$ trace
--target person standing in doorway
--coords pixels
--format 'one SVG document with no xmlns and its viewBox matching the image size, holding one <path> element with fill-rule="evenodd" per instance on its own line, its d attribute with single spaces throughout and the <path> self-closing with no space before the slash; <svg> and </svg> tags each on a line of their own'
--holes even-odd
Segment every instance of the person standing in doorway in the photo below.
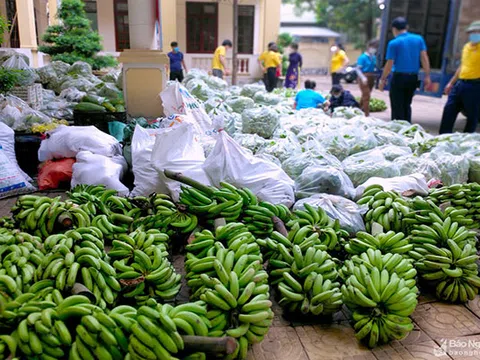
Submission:
<svg viewBox="0 0 480 360">
<path fill-rule="evenodd" d="M 371 40 L 367 45 L 366 51 L 358 58 L 357 62 L 357 66 L 362 73 L 365 77 L 365 82 L 359 79 L 359 85 L 361 92 L 360 108 L 364 111 L 366 117 L 370 116 L 370 103 L 371 93 L 375 84 L 377 77 L 375 72 L 377 68 L 377 62 L 376 53 L 379 45 L 377 40 Z"/>
<path fill-rule="evenodd" d="M 300 70 L 302 66 L 302 57 L 298 50 L 298 44 L 293 42 L 290 46 L 291 50 L 289 57 L 289 64 L 286 75 L 285 84 L 285 88 L 289 88 L 296 89 L 299 83 Z"/>
<path fill-rule="evenodd" d="M 173 81 L 178 80 L 176 81 L 183 82 L 184 74 L 182 68 L 188 73 L 184 60 L 184 55 L 180 50 L 176 41 L 172 41 L 171 44 L 172 51 L 167 54 L 169 58 L 170 62 L 170 80 Z"/>
<path fill-rule="evenodd" d="M 463 110 L 467 118 L 467 122 L 464 131 L 470 133 L 475 132 L 477 127 L 480 116 L 480 20 L 472 23 L 467 29 L 469 36 L 469 41 L 463 48 L 460 66 L 455 74 L 445 88 L 445 93 L 449 96 L 444 108 L 440 130 L 440 134 L 453 132 L 454 125 L 459 112 Z"/>
<path fill-rule="evenodd" d="M 281 62 L 280 57 L 278 53 L 278 47 L 274 44 L 268 48 L 269 50 L 261 54 L 258 60 L 263 72 L 266 73 L 266 90 L 271 93 L 275 88 L 277 84 L 277 69 L 281 66 Z"/>
<path fill-rule="evenodd" d="M 346 52 L 341 44 L 336 45 L 332 46 L 331 51 L 332 52 L 331 67 L 332 85 L 336 85 L 340 84 L 340 80 L 342 79 L 344 71 L 349 62 Z"/>
<path fill-rule="evenodd" d="M 411 123 L 411 105 L 415 91 L 419 87 L 418 74 L 420 70 L 420 63 L 424 71 L 424 86 L 427 91 L 431 87 L 430 68 L 430 63 L 425 42 L 422 36 L 414 34 L 408 32 L 408 24 L 406 19 L 402 17 L 398 17 L 392 21 L 392 31 L 395 38 L 388 43 L 386 58 L 387 62 L 380 80 L 379 87 L 380 91 L 383 91 L 389 74 L 393 71 L 390 87 L 391 117 L 392 120 L 405 120 Z"/>
<path fill-rule="evenodd" d="M 234 46 L 230 40 L 224 40 L 220 46 L 215 50 L 214 55 L 212 62 L 212 75 L 221 79 L 223 79 L 223 76 L 225 75 L 229 76 L 230 72 L 227 68 L 226 59 L 226 55 L 227 49 L 230 49 Z"/>
</svg>

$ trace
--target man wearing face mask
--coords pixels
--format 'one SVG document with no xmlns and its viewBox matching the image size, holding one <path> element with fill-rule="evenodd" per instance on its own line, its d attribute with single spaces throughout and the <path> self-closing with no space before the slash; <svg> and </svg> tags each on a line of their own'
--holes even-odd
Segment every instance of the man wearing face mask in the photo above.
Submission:
<svg viewBox="0 0 480 360">
<path fill-rule="evenodd" d="M 389 42 L 386 56 L 387 62 L 384 68 L 382 76 L 379 83 L 379 90 L 383 92 L 388 75 L 393 71 L 390 87 L 391 117 L 392 120 L 405 120 L 411 123 L 411 104 L 416 90 L 419 86 L 418 75 L 421 63 L 425 74 L 424 79 L 424 86 L 427 90 L 431 87 L 430 68 L 430 63 L 424 38 L 422 36 L 408 32 L 408 24 L 405 18 L 399 17 L 392 21 L 392 31 L 395 38 Z"/>
<path fill-rule="evenodd" d="M 167 54 L 170 60 L 170 80 L 173 81 L 177 80 L 182 83 L 184 76 L 182 66 L 186 73 L 187 69 L 185 65 L 183 53 L 179 50 L 178 44 L 175 40 L 171 44 L 172 51 Z"/>
<path fill-rule="evenodd" d="M 480 116 L 480 20 L 472 23 L 467 29 L 469 36 L 469 41 L 464 47 L 462 52 L 461 63 L 455 74 L 445 88 L 445 93 L 449 96 L 446 104 L 444 108 L 440 130 L 440 134 L 453 132 L 454 125 L 459 112 L 463 110 L 467 117 L 467 123 L 464 131 L 470 133 L 475 132 L 477 127 Z"/>
<path fill-rule="evenodd" d="M 358 58 L 357 62 L 357 66 L 364 75 L 366 80 L 365 82 L 360 79 L 358 82 L 362 94 L 360 102 L 360 106 L 363 111 L 367 117 L 370 115 L 370 109 L 369 105 L 370 101 L 371 93 L 375 84 L 377 76 L 375 73 L 377 66 L 377 61 L 376 54 L 378 47 L 378 40 L 371 40 L 367 45 L 367 50 Z"/>
</svg>

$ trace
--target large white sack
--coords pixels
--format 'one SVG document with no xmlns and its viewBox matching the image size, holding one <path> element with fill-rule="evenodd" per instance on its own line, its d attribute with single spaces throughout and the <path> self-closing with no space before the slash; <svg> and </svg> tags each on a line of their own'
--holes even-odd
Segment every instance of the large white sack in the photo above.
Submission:
<svg viewBox="0 0 480 360">
<path fill-rule="evenodd" d="M 0 144 L 8 157 L 12 163 L 17 167 L 20 174 L 28 181 L 33 181 L 19 166 L 16 158 L 15 147 L 15 135 L 14 130 L 2 122 L 0 122 Z"/>
<path fill-rule="evenodd" d="M 18 165 L 12 162 L 7 154 L 0 144 L 0 198 L 32 192 L 36 190 L 20 172 Z"/>
<path fill-rule="evenodd" d="M 366 188 L 372 185 L 381 185 L 385 191 L 395 191 L 399 193 L 402 193 L 406 191 L 412 191 L 419 195 L 423 196 L 427 196 L 429 192 L 429 188 L 425 176 L 422 174 L 417 173 L 409 175 L 397 177 L 387 178 L 373 177 L 368 180 L 356 188 L 356 199 L 360 198 L 363 194 Z"/>
<path fill-rule="evenodd" d="M 195 120 L 199 127 L 201 132 L 205 134 L 212 130 L 212 122 L 202 105 L 193 97 L 185 87 L 178 82 L 169 82 L 164 90 L 160 94 L 163 104 L 165 116 L 178 115 L 189 115 Z"/>
<path fill-rule="evenodd" d="M 119 155 L 112 157 L 107 157 L 102 155 L 94 154 L 89 151 L 82 151 L 77 154 L 75 163 L 72 168 L 72 175 L 71 186 L 72 188 L 79 184 L 94 185 L 105 185 L 106 188 L 116 190 L 121 195 L 126 195 L 129 193 L 129 189 L 121 183 L 121 179 L 128 168 L 126 161 L 123 156 Z"/>
<path fill-rule="evenodd" d="M 47 132 L 47 139 L 43 140 L 38 151 L 38 157 L 41 162 L 54 159 L 67 158 L 75 157 L 81 151 L 89 151 L 94 154 L 110 157 L 122 154 L 122 149 L 120 143 L 113 137 L 101 131 L 94 126 L 69 126 L 61 125 L 55 129 Z"/>
<path fill-rule="evenodd" d="M 133 196 L 147 196 L 153 193 L 160 193 L 167 194 L 169 189 L 161 182 L 157 172 L 153 166 L 151 160 L 153 148 L 155 144 L 157 134 L 164 133 L 170 129 L 146 129 L 138 125 L 136 125 L 132 139 L 131 147 L 132 161 L 132 166 L 134 177 L 134 184 L 135 186 L 131 194 Z"/>
<path fill-rule="evenodd" d="M 151 160 L 154 167 L 158 172 L 159 181 L 168 189 L 169 193 L 176 202 L 179 198 L 182 184 L 177 181 L 167 178 L 164 174 L 164 170 L 167 169 L 175 172 L 179 172 L 188 177 L 192 178 L 201 183 L 206 185 L 210 185 L 210 181 L 203 168 L 205 157 L 202 147 L 195 136 L 193 127 L 189 123 L 173 128 L 169 131 L 157 135 L 155 145 L 153 149 Z"/>
<path fill-rule="evenodd" d="M 226 181 L 238 187 L 246 187 L 253 191 L 261 200 L 270 202 L 274 204 L 284 204 L 289 207 L 293 205 L 295 200 L 294 195 L 294 181 L 277 165 L 267 160 L 258 158 L 235 142 L 225 131 L 221 131 L 214 148 L 205 161 L 204 168 L 211 181 L 214 185 L 218 186 L 221 181 Z"/>
</svg>

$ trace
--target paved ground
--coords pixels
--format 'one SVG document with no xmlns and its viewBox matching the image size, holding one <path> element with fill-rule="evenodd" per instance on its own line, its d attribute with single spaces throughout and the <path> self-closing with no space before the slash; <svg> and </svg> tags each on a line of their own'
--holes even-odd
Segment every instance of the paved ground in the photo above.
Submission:
<svg viewBox="0 0 480 360">
<path fill-rule="evenodd" d="M 354 331 L 348 320 L 350 315 L 346 308 L 334 315 L 333 319 L 320 321 L 312 318 L 310 322 L 299 322 L 294 319 L 286 320 L 282 315 L 282 309 L 274 302 L 275 317 L 273 326 L 262 343 L 254 345 L 249 354 L 248 360 L 414 360 L 427 360 L 442 359 L 467 360 L 480 359 L 480 296 L 465 305 L 459 305 L 447 304 L 437 301 L 432 297 L 428 295 L 420 297 L 419 305 L 412 316 L 416 328 L 403 341 L 395 341 L 387 345 L 371 350 L 359 344 L 354 336 Z M 0 200 L 0 216 L 9 215 L 9 210 L 15 202 L 15 198 Z M 174 256 L 174 266 L 183 274 L 183 256 Z M 188 293 L 185 288 L 179 296 L 179 301 L 188 299 Z M 48 196 L 58 196 L 62 193 L 49 193 Z"/>
<path fill-rule="evenodd" d="M 427 130 L 432 133 L 438 133 L 444 105 L 448 97 L 438 98 L 418 95 L 414 97 L 412 113 L 413 123 L 418 123 Z M 373 116 L 385 120 L 390 120 L 390 103 L 388 91 L 382 92 L 374 89 L 373 94 L 374 97 L 382 99 L 387 103 L 388 109 L 384 112 L 370 114 Z M 317 81 L 317 90 L 328 91 L 331 87 L 331 78 L 324 76 L 309 76 L 308 78 Z M 356 96 L 360 96 L 361 93 L 357 84 L 347 84 L 342 81 L 342 85 Z M 465 118 L 461 115 L 460 115 L 456 124 L 456 131 L 463 131 L 465 124 Z M 303 77 L 302 81 L 306 80 L 307 77 Z"/>
</svg>

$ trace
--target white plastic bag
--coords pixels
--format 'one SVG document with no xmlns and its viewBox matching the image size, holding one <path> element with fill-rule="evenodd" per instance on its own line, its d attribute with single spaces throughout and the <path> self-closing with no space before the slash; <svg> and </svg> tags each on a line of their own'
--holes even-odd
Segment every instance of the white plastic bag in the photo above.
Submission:
<svg viewBox="0 0 480 360">
<path fill-rule="evenodd" d="M 159 182 L 168 189 L 169 193 L 176 202 L 178 200 L 181 189 L 181 183 L 167 178 L 164 174 L 164 170 L 166 169 L 181 173 L 186 176 L 194 179 L 206 185 L 210 185 L 210 181 L 203 169 L 205 158 L 202 147 L 195 137 L 192 126 L 188 124 L 171 129 L 171 130 L 157 135 L 151 156 L 151 161 L 153 166 L 158 172 Z"/>
<path fill-rule="evenodd" d="M 35 191 L 35 189 L 21 173 L 20 173 L 18 165 L 12 162 L 7 154 L 0 145 L 0 198 L 4 198 L 6 197 Z"/>
<path fill-rule="evenodd" d="M 320 193 L 324 193 L 337 195 L 352 199 L 355 195 L 355 189 L 350 179 L 343 170 L 331 166 L 317 165 L 306 167 L 300 176 L 295 179 L 295 190 L 297 198 L 305 198 Z"/>
<path fill-rule="evenodd" d="M 94 126 L 69 126 L 61 125 L 55 129 L 47 132 L 47 139 L 42 141 L 38 153 L 39 162 L 55 159 L 74 157 L 81 151 L 89 151 L 94 154 L 110 157 L 122 154 L 122 149 L 120 143 L 113 137 L 101 131 Z"/>
<path fill-rule="evenodd" d="M 136 124 L 131 145 L 132 166 L 134 177 L 134 184 L 135 186 L 131 194 L 133 196 L 147 196 L 153 193 L 168 193 L 168 188 L 161 182 L 157 172 L 153 166 L 151 161 L 153 148 L 155 144 L 157 134 L 162 134 L 170 129 L 146 129 Z"/>
<path fill-rule="evenodd" d="M 206 133 L 212 129 L 212 124 L 211 120 L 208 116 L 203 107 L 188 91 L 185 87 L 178 82 L 169 82 L 166 88 L 160 94 L 164 109 L 165 116 L 176 115 L 190 115 L 197 123 L 203 133 Z"/>
<path fill-rule="evenodd" d="M 0 122 L 0 145 L 2 146 L 3 150 L 6 154 L 10 160 L 18 169 L 21 175 L 28 181 L 33 181 L 19 166 L 16 158 L 15 147 L 15 133 L 10 127 L 5 124 Z"/>
<path fill-rule="evenodd" d="M 388 178 L 388 179 L 376 177 L 371 178 L 361 185 L 356 188 L 356 197 L 357 199 L 361 197 L 366 188 L 372 185 L 381 185 L 385 191 L 395 191 L 399 193 L 402 193 L 406 191 L 413 191 L 417 194 L 423 196 L 428 196 L 429 190 L 425 176 L 418 173 L 410 175 Z"/>
<path fill-rule="evenodd" d="M 330 218 L 339 220 L 341 228 L 347 231 L 351 234 L 355 234 L 359 231 L 365 231 L 365 226 L 362 215 L 365 210 L 352 201 L 339 196 L 327 194 L 317 194 L 310 197 L 298 201 L 294 206 L 294 210 L 303 210 L 305 202 L 314 207 L 319 207 L 323 209 Z"/>
<path fill-rule="evenodd" d="M 249 152 L 238 144 L 223 130 L 219 135 L 216 145 L 205 161 L 204 168 L 211 181 L 214 185 L 218 186 L 221 181 L 226 181 L 238 187 L 244 187 L 248 188 L 252 191 L 262 200 L 270 202 L 274 204 L 284 204 L 289 207 L 293 205 L 294 199 L 293 180 L 278 166 L 266 160 L 255 157 Z"/>
<path fill-rule="evenodd" d="M 94 185 L 105 185 L 106 188 L 115 190 L 121 195 L 128 195 L 129 189 L 124 185 L 120 181 L 128 167 L 126 162 L 123 156 L 119 155 L 112 157 L 108 157 L 101 155 L 94 154 L 89 151 L 80 151 L 76 157 L 76 161 L 73 165 L 72 170 L 72 175 L 71 186 L 72 188 L 79 184 Z"/>
</svg>

